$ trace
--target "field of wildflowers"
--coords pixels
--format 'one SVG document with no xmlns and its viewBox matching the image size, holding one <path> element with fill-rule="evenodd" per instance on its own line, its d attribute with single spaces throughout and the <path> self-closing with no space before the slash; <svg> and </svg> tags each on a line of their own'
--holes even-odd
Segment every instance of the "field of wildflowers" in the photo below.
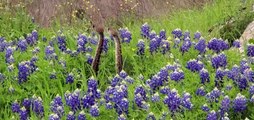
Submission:
<svg viewBox="0 0 254 120">
<path fill-rule="evenodd" d="M 178 28 L 174 29 L 162 28 L 158 31 L 153 30 L 158 28 L 154 28 L 148 23 L 144 23 L 135 30 L 126 28 L 122 28 L 118 30 L 122 45 L 123 65 L 123 69 L 119 74 L 115 74 L 114 65 L 114 41 L 109 34 L 105 35 L 99 74 L 96 76 L 91 67 L 94 55 L 98 42 L 98 35 L 94 32 L 75 32 L 64 29 L 54 32 L 53 31 L 47 32 L 43 29 L 35 27 L 32 31 L 24 35 L 20 35 L 17 39 L 9 40 L 10 36 L 0 36 L 0 118 L 6 120 L 15 119 L 26 120 L 37 120 L 41 119 L 56 120 L 64 119 L 69 120 L 88 120 L 92 119 L 105 120 L 113 119 L 124 120 L 132 119 L 143 120 L 167 120 L 171 119 L 176 120 L 227 120 L 254 119 L 254 73 L 253 69 L 254 59 L 254 44 L 247 44 L 243 53 L 239 51 L 240 43 L 236 39 L 231 46 L 227 41 L 220 38 L 214 38 L 210 36 L 204 36 L 202 32 L 192 32 Z"/>
</svg>

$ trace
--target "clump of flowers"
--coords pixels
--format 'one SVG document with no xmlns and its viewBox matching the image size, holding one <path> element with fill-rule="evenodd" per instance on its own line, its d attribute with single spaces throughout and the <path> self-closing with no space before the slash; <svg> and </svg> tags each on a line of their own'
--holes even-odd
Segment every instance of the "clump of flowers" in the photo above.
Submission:
<svg viewBox="0 0 254 120">
<path fill-rule="evenodd" d="M 211 60 L 212 63 L 212 66 L 216 69 L 220 67 L 226 67 L 227 63 L 227 56 L 223 53 L 222 53 L 218 55 L 214 55 L 212 58 L 212 62 Z"/>
<path fill-rule="evenodd" d="M 198 72 L 203 69 L 204 66 L 202 62 L 200 61 L 199 61 L 192 59 L 193 60 L 189 60 L 187 63 L 187 64 L 186 68 L 192 71 L 193 72 Z"/>
</svg>

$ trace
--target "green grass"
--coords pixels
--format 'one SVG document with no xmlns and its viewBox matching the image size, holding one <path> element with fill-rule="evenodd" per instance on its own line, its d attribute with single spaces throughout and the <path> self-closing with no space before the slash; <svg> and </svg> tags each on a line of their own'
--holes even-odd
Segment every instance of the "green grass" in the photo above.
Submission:
<svg viewBox="0 0 254 120">
<path fill-rule="evenodd" d="M 21 103 L 24 98 L 30 98 L 35 94 L 43 99 L 43 104 L 45 112 L 45 120 L 51 114 L 50 107 L 50 103 L 58 93 L 64 100 L 64 94 L 67 90 L 73 92 L 78 87 L 84 92 L 87 88 L 87 79 L 93 75 L 90 65 L 86 64 L 85 54 L 80 54 L 76 57 L 71 57 L 66 54 L 62 54 L 55 44 L 55 49 L 59 59 L 64 60 L 67 66 L 65 70 L 61 65 L 56 63 L 58 61 L 50 62 L 45 60 L 45 46 L 49 45 L 40 40 L 44 35 L 49 41 L 52 37 L 57 35 L 57 31 L 61 28 L 67 39 L 67 47 L 72 50 L 76 49 L 76 36 L 84 31 L 87 36 L 91 35 L 87 32 L 87 22 L 81 25 L 69 26 L 65 26 L 57 23 L 50 28 L 41 28 L 31 22 L 30 17 L 26 16 L 21 12 L 13 16 L 7 12 L 3 12 L 3 18 L 1 15 L 0 24 L 5 26 L 0 28 L 0 36 L 4 36 L 8 41 L 17 39 L 24 34 L 30 33 L 33 29 L 37 29 L 39 36 L 39 42 L 36 46 L 40 47 L 40 52 L 37 54 L 38 60 L 37 64 L 39 70 L 29 76 L 29 80 L 22 84 L 18 84 L 17 80 L 18 70 L 17 65 L 22 61 L 31 60 L 33 47 L 29 47 L 27 52 L 20 53 L 18 50 L 14 54 L 15 61 L 14 66 L 15 68 L 13 72 L 7 72 L 8 65 L 5 62 L 5 53 L 0 51 L 0 73 L 4 74 L 7 78 L 0 85 L 0 118 L 7 120 L 11 118 L 18 119 L 18 114 L 11 113 L 11 103 L 17 100 Z M 171 58 L 169 53 L 165 55 L 158 53 L 151 55 L 148 48 L 149 44 L 146 39 L 146 51 L 144 57 L 136 56 L 136 45 L 138 40 L 141 39 L 140 34 L 140 27 L 143 23 L 136 21 L 132 24 L 127 22 L 125 25 L 132 33 L 133 38 L 130 44 L 122 44 L 123 57 L 124 63 L 124 69 L 129 75 L 135 79 L 134 84 L 128 84 L 128 88 L 129 100 L 133 101 L 135 88 L 139 85 L 145 85 L 145 81 L 140 81 L 137 77 L 141 74 L 144 75 L 145 80 L 149 79 L 153 75 L 157 73 L 163 67 L 169 63 L 173 63 L 174 59 L 178 59 L 185 74 L 185 79 L 179 83 L 169 80 L 168 86 L 172 89 L 176 88 L 181 96 L 184 91 L 189 92 L 192 96 L 191 100 L 194 105 L 193 110 L 177 114 L 175 119 L 184 119 L 188 120 L 205 119 L 207 114 L 199 109 L 203 104 L 207 103 L 206 99 L 195 95 L 196 88 L 201 87 L 199 73 L 192 73 L 185 67 L 188 60 L 197 58 L 198 52 L 192 47 L 190 51 L 182 56 L 178 49 L 172 49 L 171 52 L 175 58 Z M 180 28 L 184 31 L 189 30 L 192 36 L 198 29 L 207 40 L 213 37 L 219 37 L 218 31 L 213 31 L 210 35 L 208 31 L 212 26 L 218 23 L 222 23 L 230 16 L 236 15 L 241 3 L 237 0 L 217 0 L 213 3 L 209 3 L 202 8 L 196 8 L 188 10 L 173 11 L 170 15 L 158 18 L 147 19 L 143 21 L 146 22 L 158 33 L 161 29 L 167 30 L 167 36 L 171 36 L 171 31 L 176 28 Z M 100 83 L 99 88 L 103 92 L 109 84 L 111 78 L 115 76 L 114 63 L 114 45 L 112 41 L 109 44 L 109 52 L 102 55 L 99 74 L 96 78 Z M 145 119 L 149 112 L 153 112 L 157 119 L 162 115 L 162 111 L 168 112 L 168 108 L 162 102 L 163 96 L 159 103 L 153 103 L 149 100 L 150 107 L 149 111 L 129 108 L 129 119 Z M 227 56 L 229 70 L 235 64 L 239 64 L 241 59 L 245 57 L 240 54 L 237 49 L 231 49 L 224 52 Z M 88 110 L 85 111 L 88 119 L 116 119 L 118 114 L 113 110 L 106 110 L 104 106 L 100 106 L 100 116 L 97 118 L 93 118 L 89 115 Z M 232 108 L 229 113 L 229 117 L 233 119 L 243 119 L 247 117 L 254 120 L 253 104 L 249 104 L 247 112 L 241 114 L 234 114 Z M 209 62 L 204 60 L 202 61 L 208 70 L 211 77 L 211 82 L 205 85 L 206 91 L 210 92 L 214 87 L 215 71 Z M 239 91 L 238 87 L 233 87 L 232 91 L 226 91 L 224 87 L 222 90 L 233 100 L 239 92 L 249 98 L 248 90 Z M 74 74 L 75 80 L 73 84 L 65 84 L 65 80 L 66 76 L 65 72 Z M 50 80 L 49 76 L 54 70 L 57 76 L 57 80 Z M 212 110 L 218 110 L 221 103 L 213 103 Z M 11 85 L 15 90 L 14 94 L 7 91 Z M 32 120 L 38 119 L 33 112 L 30 116 Z M 64 118 L 69 111 L 69 107 L 65 106 L 65 113 Z M 225 85 L 233 83 L 225 78 Z M 133 106 L 133 102 L 130 102 L 129 106 Z M 207 54 L 213 54 L 210 50 Z M 166 119 L 170 119 L 169 114 Z M 90 45 L 95 49 L 96 46 Z M 220 100 L 224 98 L 221 95 Z M 93 55 L 94 51 L 90 54 Z"/>
</svg>

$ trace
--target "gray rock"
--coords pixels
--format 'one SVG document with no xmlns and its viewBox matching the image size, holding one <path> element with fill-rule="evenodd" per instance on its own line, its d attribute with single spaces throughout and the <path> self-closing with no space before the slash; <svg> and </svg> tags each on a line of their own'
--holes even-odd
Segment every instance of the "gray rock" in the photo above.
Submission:
<svg viewBox="0 0 254 120">
<path fill-rule="evenodd" d="M 243 52 L 244 50 L 244 46 L 247 44 L 248 40 L 253 39 L 254 39 L 254 21 L 250 23 L 245 30 L 239 40 L 241 45 L 240 50 L 240 52 Z"/>
</svg>

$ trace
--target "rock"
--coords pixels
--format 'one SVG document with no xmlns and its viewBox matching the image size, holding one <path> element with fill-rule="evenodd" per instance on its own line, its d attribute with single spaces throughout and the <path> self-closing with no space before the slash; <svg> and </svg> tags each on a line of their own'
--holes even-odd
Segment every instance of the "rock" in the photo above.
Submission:
<svg viewBox="0 0 254 120">
<path fill-rule="evenodd" d="M 239 40 L 241 45 L 240 50 L 240 52 L 243 52 L 244 50 L 244 46 L 247 44 L 248 40 L 253 39 L 254 39 L 254 21 L 250 23 L 245 30 Z"/>
</svg>

